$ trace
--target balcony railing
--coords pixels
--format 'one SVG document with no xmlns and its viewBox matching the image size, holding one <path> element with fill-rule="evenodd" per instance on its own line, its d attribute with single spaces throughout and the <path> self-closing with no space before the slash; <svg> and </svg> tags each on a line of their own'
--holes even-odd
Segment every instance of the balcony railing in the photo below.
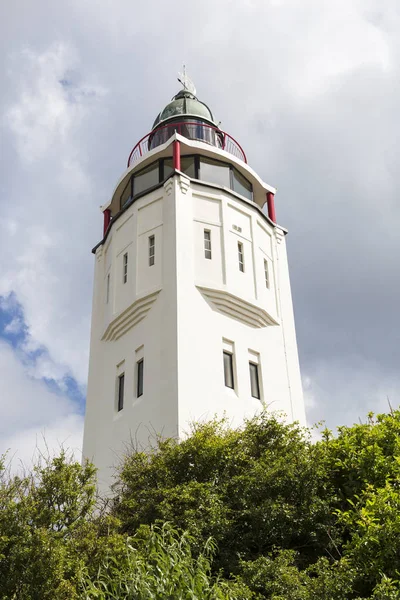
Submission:
<svg viewBox="0 0 400 600">
<path fill-rule="evenodd" d="M 220 130 L 218 128 L 200 121 L 183 121 L 181 122 L 174 122 L 161 126 L 144 136 L 135 146 L 130 153 L 127 164 L 128 168 L 144 156 L 151 150 L 167 141 L 176 132 L 189 139 L 205 143 L 221 149 L 231 154 L 237 158 L 247 163 L 247 159 L 245 153 L 239 143 L 227 133 Z"/>
</svg>

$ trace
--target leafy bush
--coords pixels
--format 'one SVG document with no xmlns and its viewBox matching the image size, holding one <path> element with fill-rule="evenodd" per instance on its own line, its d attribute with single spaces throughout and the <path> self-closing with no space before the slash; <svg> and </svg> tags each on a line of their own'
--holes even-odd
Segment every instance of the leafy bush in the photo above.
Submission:
<svg viewBox="0 0 400 600">
<path fill-rule="evenodd" d="M 227 582 L 211 577 L 211 563 L 215 550 L 215 545 L 210 538 L 196 558 L 192 556 L 191 541 L 189 534 L 180 535 L 170 524 L 165 524 L 161 527 L 153 526 L 140 528 L 136 535 L 126 540 L 126 553 L 118 559 L 108 555 L 99 568 L 95 579 L 86 578 L 85 586 L 85 599 L 109 600 L 114 599 L 155 600 L 192 600 L 196 599 L 209 600 L 245 600 L 251 597 L 250 591 L 242 584 Z"/>
<path fill-rule="evenodd" d="M 179 443 L 162 439 L 153 453 L 132 452 L 121 467 L 113 498 L 105 503 L 96 498 L 95 468 L 88 463 L 81 465 L 67 460 L 65 453 L 36 467 L 24 476 L 9 476 L 0 460 L 0 600 L 159 599 L 346 600 L 400 600 L 400 411 L 369 417 L 367 423 L 340 428 L 336 437 L 326 430 L 318 443 L 311 443 L 309 433 L 295 424 L 285 425 L 276 416 L 263 414 L 233 431 L 222 420 L 196 426 L 191 436 Z"/>
<path fill-rule="evenodd" d="M 285 425 L 276 417 L 265 414 L 248 422 L 243 429 L 231 430 L 222 420 L 197 426 L 191 436 L 180 443 L 174 440 L 160 441 L 157 453 L 133 452 L 123 464 L 119 475 L 120 481 L 115 487 L 116 498 L 114 513 L 122 522 L 124 530 L 132 535 L 141 524 L 170 521 L 179 527 L 190 532 L 199 548 L 210 536 L 216 541 L 219 549 L 216 559 L 216 568 L 223 568 L 226 575 L 237 571 L 240 560 L 248 560 L 271 551 L 275 547 L 302 549 L 299 559 L 307 564 L 317 558 L 324 548 L 333 545 L 326 530 L 332 521 L 329 508 L 321 496 L 321 474 L 318 464 L 311 459 L 311 444 L 307 432 L 296 425 Z"/>
</svg>

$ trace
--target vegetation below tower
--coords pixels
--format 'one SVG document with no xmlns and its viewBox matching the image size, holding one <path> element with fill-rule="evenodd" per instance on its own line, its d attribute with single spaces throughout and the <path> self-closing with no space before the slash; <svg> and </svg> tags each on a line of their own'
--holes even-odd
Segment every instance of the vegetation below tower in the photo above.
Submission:
<svg viewBox="0 0 400 600">
<path fill-rule="evenodd" d="M 16 477 L 8 474 L 3 462 L 0 489 L 0 600 L 133 599 L 307 600 L 400 599 L 400 411 L 389 414 L 368 417 L 368 423 L 340 428 L 336 437 L 326 430 L 319 442 L 312 443 L 309 432 L 295 425 L 285 425 L 275 416 L 264 414 L 247 422 L 243 428 L 234 430 L 219 421 L 197 426 L 185 441 L 159 440 L 155 451 L 149 453 L 134 451 L 126 458 L 117 474 L 112 497 L 104 501 L 96 497 L 95 467 L 69 462 L 65 454 L 37 465 L 31 473 Z"/>
</svg>

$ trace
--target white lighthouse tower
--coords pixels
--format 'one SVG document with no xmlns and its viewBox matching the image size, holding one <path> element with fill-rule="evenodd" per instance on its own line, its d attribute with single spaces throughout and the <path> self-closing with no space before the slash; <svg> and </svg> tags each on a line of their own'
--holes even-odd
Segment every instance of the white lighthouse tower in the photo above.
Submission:
<svg viewBox="0 0 400 600">
<path fill-rule="evenodd" d="M 95 271 L 89 373 L 83 452 L 99 468 L 99 484 L 104 490 L 111 481 L 112 470 L 131 441 L 145 449 L 157 435 L 182 437 L 189 429 L 190 423 L 224 415 L 235 426 L 264 407 L 286 413 L 287 419 L 305 422 L 304 409 L 285 242 L 286 231 L 276 223 L 274 204 L 275 189 L 262 181 L 248 164 L 244 151 L 231 136 L 219 129 L 209 108 L 196 97 L 194 87 L 184 78 L 184 87 L 159 114 L 150 133 L 140 140 L 129 156 L 128 165 L 104 209 L 104 236 L 95 248 Z"/>
</svg>

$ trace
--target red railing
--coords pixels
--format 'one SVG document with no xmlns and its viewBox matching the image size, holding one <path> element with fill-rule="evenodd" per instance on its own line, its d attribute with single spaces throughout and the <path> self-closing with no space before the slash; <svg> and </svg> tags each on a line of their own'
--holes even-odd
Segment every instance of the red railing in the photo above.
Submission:
<svg viewBox="0 0 400 600">
<path fill-rule="evenodd" d="M 231 136 L 215 127 L 202 122 L 189 121 L 185 122 L 178 122 L 170 123 L 159 127 L 144 136 L 135 146 L 130 153 L 127 164 L 128 168 L 151 150 L 164 143 L 176 132 L 192 140 L 203 142 L 226 151 L 234 156 L 247 163 L 247 159 L 245 153 L 239 143 Z"/>
</svg>

